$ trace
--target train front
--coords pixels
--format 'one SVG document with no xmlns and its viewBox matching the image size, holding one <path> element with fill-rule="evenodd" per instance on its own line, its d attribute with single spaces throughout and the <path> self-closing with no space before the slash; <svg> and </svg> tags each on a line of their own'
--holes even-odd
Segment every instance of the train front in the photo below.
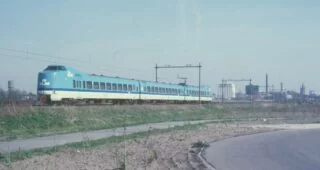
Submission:
<svg viewBox="0 0 320 170">
<path fill-rule="evenodd" d="M 38 97 L 38 98 L 41 103 L 48 104 L 52 102 L 62 100 L 58 98 L 57 99 L 56 90 L 60 88 L 59 85 L 61 81 L 61 74 L 65 75 L 67 71 L 65 67 L 64 66 L 54 65 L 50 65 L 52 66 L 48 66 L 44 71 L 38 73 L 37 93 Z"/>
</svg>

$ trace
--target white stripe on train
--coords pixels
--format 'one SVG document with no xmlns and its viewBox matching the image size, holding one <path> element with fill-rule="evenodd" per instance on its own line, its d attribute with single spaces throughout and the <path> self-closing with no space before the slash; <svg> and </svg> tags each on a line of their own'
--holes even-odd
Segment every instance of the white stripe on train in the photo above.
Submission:
<svg viewBox="0 0 320 170">
<path fill-rule="evenodd" d="M 85 99 L 103 99 L 107 100 L 114 99 L 123 99 L 134 100 L 138 100 L 140 94 L 124 93 L 110 93 L 102 92 L 104 93 L 94 92 L 87 92 L 67 91 L 54 91 L 49 90 L 45 91 L 39 91 L 39 94 L 44 95 L 50 95 L 51 102 L 52 101 L 60 101 L 65 98 L 66 99 L 74 99 L 78 100 Z M 199 99 L 198 97 L 190 96 L 182 96 L 162 95 L 157 95 L 141 94 L 141 99 L 144 100 L 165 100 L 186 101 L 198 101 Z M 201 97 L 201 101 L 212 101 L 212 97 Z"/>
</svg>

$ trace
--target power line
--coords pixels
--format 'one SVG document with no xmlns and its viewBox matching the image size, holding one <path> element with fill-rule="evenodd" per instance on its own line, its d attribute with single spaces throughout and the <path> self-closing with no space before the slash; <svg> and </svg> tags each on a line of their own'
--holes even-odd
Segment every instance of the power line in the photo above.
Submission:
<svg viewBox="0 0 320 170">
<path fill-rule="evenodd" d="M 86 66 L 84 67 L 88 67 L 87 63 L 82 62 L 78 63 L 71 63 L 67 62 L 55 61 L 39 58 L 30 56 L 26 56 L 14 55 L 10 54 L 0 53 L 0 56 L 8 57 L 13 58 L 19 59 L 27 61 L 27 60 L 38 61 L 42 62 L 58 64 L 71 65 L 81 67 Z M 109 75 L 111 72 L 111 74 L 118 75 L 118 73 L 114 71 L 117 70 L 126 70 L 124 69 L 108 69 L 104 67 L 105 68 L 99 68 L 97 67 L 95 68 L 101 71 L 108 71 Z M 140 72 L 138 73 L 146 75 L 148 73 L 146 72 Z"/>
<path fill-rule="evenodd" d="M 42 59 L 30 57 L 21 56 L 8 54 L 0 53 L 1 56 L 9 57 L 13 58 L 11 57 L 20 59 L 29 60 L 39 61 L 46 62 L 57 63 L 59 62 L 48 60 Z"/>
<path fill-rule="evenodd" d="M 0 50 L 13 52 L 24 53 L 28 55 L 29 58 L 29 54 L 32 55 L 45 57 L 55 59 L 62 60 L 62 59 L 66 60 L 70 60 L 74 62 L 74 61 L 87 64 L 90 63 L 96 64 L 98 62 L 94 62 L 90 60 L 81 60 L 77 58 L 73 57 L 67 57 L 57 56 L 40 53 L 27 50 L 22 50 L 18 49 L 8 48 L 0 47 Z M 111 67 L 118 70 L 126 70 L 130 71 L 144 73 L 144 74 L 148 71 L 137 69 L 128 68 L 115 66 L 108 64 L 102 64 L 105 66 Z M 62 63 L 60 60 L 59 62 L 55 62 L 58 63 Z M 3 55 L 7 55 L 8 57 L 8 54 L 1 54 Z M 20 57 L 18 58 L 22 58 L 24 57 Z M 52 62 L 51 60 L 50 62 Z"/>
</svg>

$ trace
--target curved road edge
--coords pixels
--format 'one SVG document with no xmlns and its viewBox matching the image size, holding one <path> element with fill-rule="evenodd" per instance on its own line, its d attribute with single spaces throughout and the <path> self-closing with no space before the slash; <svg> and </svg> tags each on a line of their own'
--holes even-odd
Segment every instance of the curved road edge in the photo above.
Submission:
<svg viewBox="0 0 320 170">
<path fill-rule="evenodd" d="M 209 146 L 206 146 L 199 149 L 196 155 L 200 162 L 197 163 L 202 165 L 200 166 L 205 166 L 206 169 L 211 170 L 216 170 L 215 166 L 208 162 L 204 155 L 207 148 L 213 143 L 220 141 L 226 140 L 232 138 L 243 136 L 253 135 L 257 134 L 266 133 L 270 133 L 283 130 L 287 130 L 288 129 L 278 128 L 273 128 L 267 127 L 271 129 L 267 129 L 264 131 L 255 132 L 251 133 L 246 133 L 238 134 L 222 138 L 223 139 L 215 140 L 208 142 Z M 201 169 L 197 167 L 200 165 L 197 166 L 193 165 L 194 168 L 197 169 Z M 260 126 L 256 128 L 261 128 L 264 126 Z M 250 127 L 254 127 L 252 126 L 247 126 Z M 189 162 L 191 162 L 190 159 Z"/>
<path fill-rule="evenodd" d="M 316 129 L 320 129 L 320 124 L 273 124 L 275 125 L 269 124 L 261 124 L 257 125 L 248 125 L 248 127 L 259 128 L 270 128 L 268 132 L 268 130 L 260 132 L 249 133 L 245 134 L 240 134 L 228 137 L 218 140 L 216 140 L 209 142 L 209 146 L 214 143 L 220 141 L 226 140 L 232 138 L 243 136 L 254 135 L 264 133 L 273 133 L 278 131 L 297 130 Z M 207 169 L 212 170 L 216 170 L 215 166 L 208 162 L 204 155 L 208 147 L 202 147 L 197 155 L 203 165 L 205 165 Z"/>
</svg>

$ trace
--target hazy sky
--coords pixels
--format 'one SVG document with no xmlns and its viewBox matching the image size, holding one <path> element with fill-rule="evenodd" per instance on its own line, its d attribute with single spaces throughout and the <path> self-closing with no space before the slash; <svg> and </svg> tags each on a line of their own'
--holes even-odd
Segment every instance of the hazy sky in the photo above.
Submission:
<svg viewBox="0 0 320 170">
<path fill-rule="evenodd" d="M 200 62 L 203 66 L 202 75 L 202 82 L 211 86 L 214 92 L 222 78 L 252 78 L 254 84 L 264 85 L 265 74 L 269 73 L 269 82 L 279 88 L 281 80 L 285 88 L 297 90 L 304 81 L 308 90 L 313 89 L 320 93 L 320 81 L 318 67 L 320 63 L 320 0 L 314 0 L 228 0 L 223 1 L 209 0 L 107 0 L 96 1 L 64 0 L 46 1 L 26 0 L 16 1 L 0 1 L 0 87 L 6 88 L 8 79 L 14 80 L 16 87 L 35 92 L 36 88 L 37 73 L 44 69 L 47 65 L 57 63 L 66 64 L 84 72 L 143 79 L 154 80 L 154 67 L 156 63 L 160 65 L 170 64 L 175 65 L 196 64 Z M 161 81 L 177 82 L 177 75 L 189 78 L 189 84 L 197 84 L 197 70 L 160 70 L 159 75 Z M 8 51 L 2 48 L 16 49 L 23 52 Z M 32 53 L 39 53 L 48 55 L 53 57 L 37 55 Z"/>
</svg>

